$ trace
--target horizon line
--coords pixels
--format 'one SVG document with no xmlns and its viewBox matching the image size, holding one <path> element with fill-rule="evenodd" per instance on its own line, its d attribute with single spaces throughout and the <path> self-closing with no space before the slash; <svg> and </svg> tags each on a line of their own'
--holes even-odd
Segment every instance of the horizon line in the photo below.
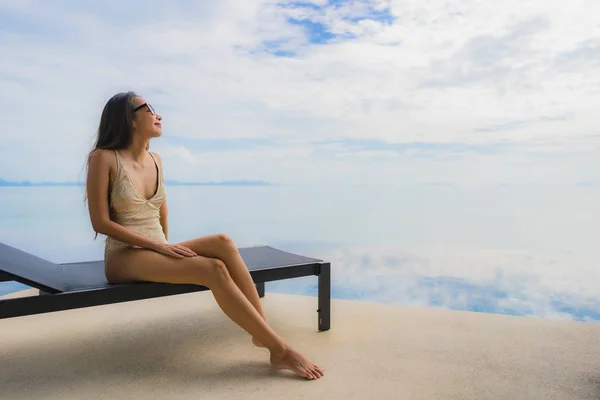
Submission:
<svg viewBox="0 0 600 400">
<path fill-rule="evenodd" d="M 275 186 L 276 184 L 271 182 L 259 180 L 227 180 L 225 181 L 185 182 L 174 180 L 164 180 L 165 185 L 180 186 Z M 9 181 L 0 179 L 0 187 L 9 187 L 54 186 L 85 186 L 85 182 L 71 182 L 67 181 L 63 182 L 55 181 L 43 181 L 39 182 L 25 181 Z"/>
</svg>

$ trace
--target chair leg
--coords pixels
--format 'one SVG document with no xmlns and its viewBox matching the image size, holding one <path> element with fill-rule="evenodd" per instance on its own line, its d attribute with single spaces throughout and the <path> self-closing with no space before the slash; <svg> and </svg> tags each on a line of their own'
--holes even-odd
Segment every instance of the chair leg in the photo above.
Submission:
<svg viewBox="0 0 600 400">
<path fill-rule="evenodd" d="M 318 331 L 325 331 L 330 329 L 330 320 L 331 286 L 331 271 L 330 263 L 323 263 L 320 268 L 320 272 L 318 276 Z"/>
<path fill-rule="evenodd" d="M 265 283 L 263 282 L 259 282 L 261 283 L 255 283 L 256 288 L 258 292 L 259 298 L 263 298 L 265 295 Z"/>
</svg>

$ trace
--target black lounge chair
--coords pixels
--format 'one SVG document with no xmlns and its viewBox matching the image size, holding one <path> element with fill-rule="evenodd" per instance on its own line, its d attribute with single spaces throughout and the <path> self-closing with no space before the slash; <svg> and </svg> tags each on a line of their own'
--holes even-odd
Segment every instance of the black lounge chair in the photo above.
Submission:
<svg viewBox="0 0 600 400">
<path fill-rule="evenodd" d="M 186 284 L 177 284 L 146 282 L 139 282 L 128 284 L 108 284 L 104 274 L 104 261 L 96 261 L 56 264 L 0 242 L 0 281 L 16 281 L 40 290 L 40 296 L 11 298 L 0 300 L 0 319 L 86 307 L 130 301 L 208 290 L 205 286 Z M 286 252 L 267 246 L 258 246 L 239 249 L 255 283 L 260 297 L 264 297 L 264 282 L 314 275 L 318 275 L 318 331 L 330 330 L 330 263 L 315 259 Z"/>
</svg>

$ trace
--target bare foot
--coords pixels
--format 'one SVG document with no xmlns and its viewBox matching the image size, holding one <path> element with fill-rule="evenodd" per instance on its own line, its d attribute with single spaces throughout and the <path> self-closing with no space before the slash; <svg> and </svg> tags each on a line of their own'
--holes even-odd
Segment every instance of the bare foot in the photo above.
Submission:
<svg viewBox="0 0 600 400">
<path fill-rule="evenodd" d="M 255 338 L 252 338 L 252 341 L 254 345 L 258 347 L 264 348 L 267 346 L 265 346 Z"/>
<path fill-rule="evenodd" d="M 277 369 L 288 369 L 300 376 L 311 380 L 318 379 L 324 375 L 324 370 L 314 364 L 303 357 L 301 354 L 294 350 L 290 349 L 287 349 L 279 353 L 271 353 L 270 360 L 273 367 Z"/>
</svg>

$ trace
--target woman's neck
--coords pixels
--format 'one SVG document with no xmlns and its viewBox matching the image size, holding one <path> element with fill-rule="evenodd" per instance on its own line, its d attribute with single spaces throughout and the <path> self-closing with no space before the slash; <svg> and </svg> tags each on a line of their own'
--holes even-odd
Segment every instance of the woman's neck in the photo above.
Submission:
<svg viewBox="0 0 600 400">
<path fill-rule="evenodd" d="M 130 146 L 125 150 L 129 155 L 134 162 L 138 163 L 142 163 L 145 159 L 148 146 L 148 140 L 141 141 L 134 138 Z"/>
</svg>

